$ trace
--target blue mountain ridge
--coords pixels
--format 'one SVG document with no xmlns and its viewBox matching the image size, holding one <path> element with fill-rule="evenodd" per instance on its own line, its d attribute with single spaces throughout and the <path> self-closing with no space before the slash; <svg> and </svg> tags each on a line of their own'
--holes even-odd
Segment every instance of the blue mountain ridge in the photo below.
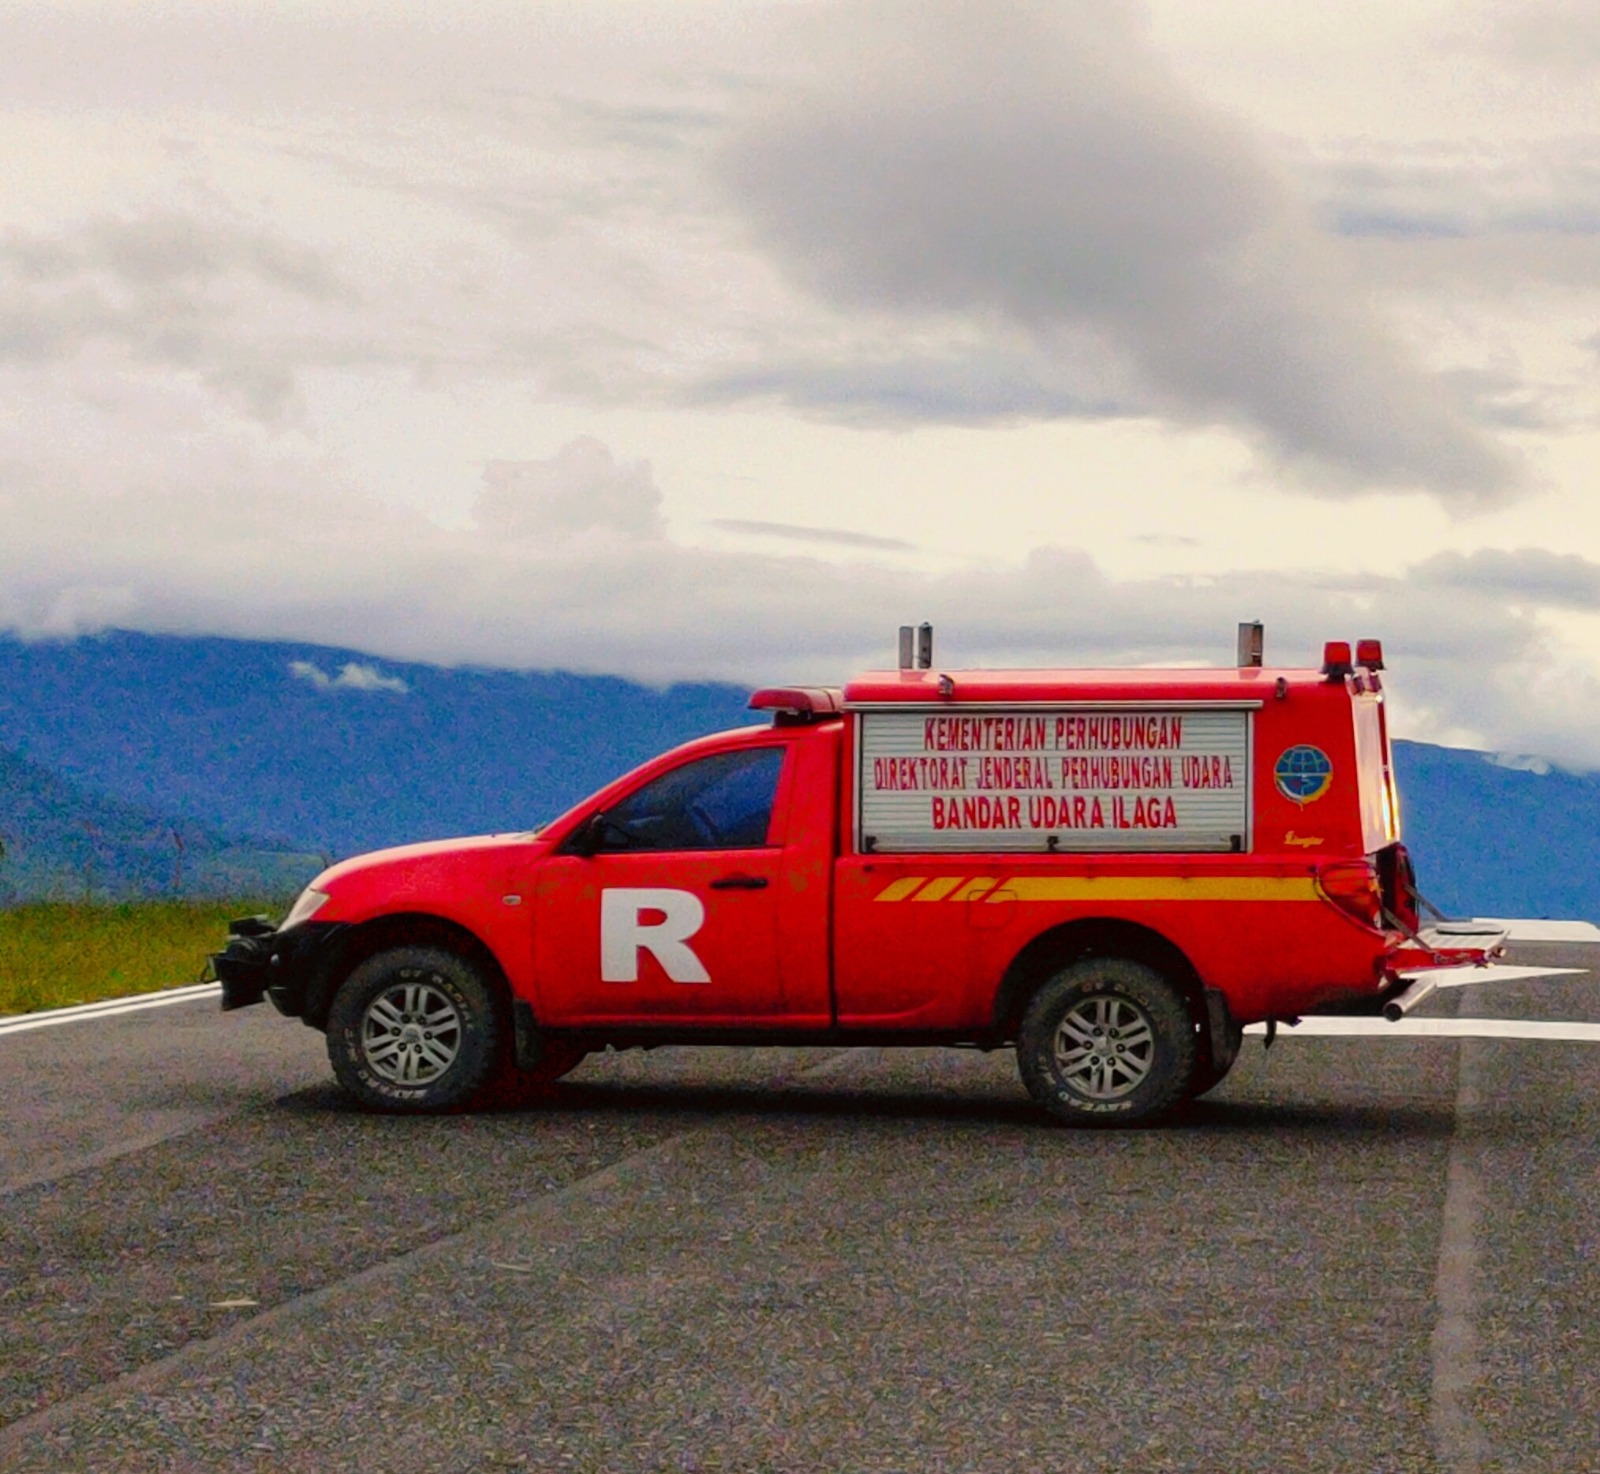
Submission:
<svg viewBox="0 0 1600 1474">
<path fill-rule="evenodd" d="M 1419 888 L 1437 906 L 1451 915 L 1569 918 L 1600 922 L 1600 774 L 1561 771 L 1536 772 L 1502 765 L 1488 753 L 1396 740 L 1394 756 L 1404 838 L 1416 864 Z"/>
<path fill-rule="evenodd" d="M 336 857 L 412 840 L 532 828 L 650 755 L 705 732 L 748 723 L 747 690 L 721 685 L 681 685 L 658 691 L 616 678 L 403 664 L 356 652 L 306 645 L 117 633 L 62 642 L 0 641 L 0 750 L 10 749 L 85 789 L 165 815 Z"/>
<path fill-rule="evenodd" d="M 123 899 L 160 896 L 279 897 L 290 894 L 320 868 L 317 855 L 289 852 L 87 791 L 16 754 L 0 751 L 0 904 L 33 899 Z"/>
<path fill-rule="evenodd" d="M 750 723 L 747 688 L 718 682 L 654 688 L 613 677 L 410 664 L 314 645 L 114 632 L 66 641 L 28 642 L 0 636 L 0 751 L 16 755 L 10 770 L 63 784 L 52 803 L 127 805 L 126 824 L 149 826 L 145 877 L 171 872 L 173 823 L 192 825 L 225 849 L 224 836 L 259 836 L 244 846 L 262 854 L 341 856 L 412 840 L 532 828 L 644 759 L 699 734 Z M 1397 741 L 1395 751 L 1405 828 L 1425 894 L 1451 914 L 1600 917 L 1600 775 L 1515 770 L 1477 752 Z M 27 783 L 16 777 L 0 788 L 0 836 Z M 75 874 L 84 862 L 64 854 L 59 868 Z"/>
</svg>

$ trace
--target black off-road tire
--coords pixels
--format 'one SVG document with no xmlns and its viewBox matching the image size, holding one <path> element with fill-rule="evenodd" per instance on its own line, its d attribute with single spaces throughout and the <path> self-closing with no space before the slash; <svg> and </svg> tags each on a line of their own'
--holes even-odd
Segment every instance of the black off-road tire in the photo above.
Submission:
<svg viewBox="0 0 1600 1474">
<path fill-rule="evenodd" d="M 491 1080 L 507 1050 L 504 1017 L 496 995 L 477 968 L 457 953 L 437 945 L 397 947 L 374 955 L 355 968 L 336 992 L 328 1019 L 326 1048 L 340 1085 L 365 1108 L 394 1113 L 444 1112 L 472 1104 Z"/>
<path fill-rule="evenodd" d="M 1219 1055 L 1216 1051 L 1214 1043 L 1209 1051 L 1202 1051 L 1202 1057 L 1198 1060 L 1188 1093 L 1190 1098 L 1196 1099 L 1218 1086 L 1231 1070 L 1238 1058 L 1242 1047 L 1243 1027 L 1230 1019 L 1227 1021 L 1225 1042 Z"/>
<path fill-rule="evenodd" d="M 1046 980 L 1032 997 L 1018 1030 L 1017 1059 L 1022 1080 L 1036 1101 L 1059 1120 L 1075 1125 L 1102 1127 L 1124 1126 L 1153 1119 L 1185 1099 L 1196 1068 L 1199 1043 L 1192 1018 L 1181 996 L 1161 974 L 1143 964 L 1120 958 L 1089 958 L 1070 965 Z"/>
</svg>

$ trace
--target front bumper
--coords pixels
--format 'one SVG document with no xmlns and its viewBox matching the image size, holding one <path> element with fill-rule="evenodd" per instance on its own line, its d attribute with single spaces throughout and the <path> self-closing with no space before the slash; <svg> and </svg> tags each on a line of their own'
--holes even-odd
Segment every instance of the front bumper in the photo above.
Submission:
<svg viewBox="0 0 1600 1474">
<path fill-rule="evenodd" d="M 230 923 L 230 933 L 225 950 L 210 957 L 212 969 L 222 986 L 222 1011 L 228 1011 L 257 1004 L 265 997 L 285 1016 L 305 1017 L 308 997 L 336 956 L 339 939 L 345 928 L 341 923 L 305 922 L 286 931 L 276 931 L 265 917 L 251 917 Z"/>
</svg>

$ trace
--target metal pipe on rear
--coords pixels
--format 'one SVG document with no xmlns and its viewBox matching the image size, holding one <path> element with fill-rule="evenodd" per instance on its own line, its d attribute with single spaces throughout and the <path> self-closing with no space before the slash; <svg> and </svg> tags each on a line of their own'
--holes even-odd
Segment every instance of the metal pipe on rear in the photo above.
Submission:
<svg viewBox="0 0 1600 1474">
<path fill-rule="evenodd" d="M 1435 991 L 1438 985 L 1436 977 L 1425 974 L 1411 979 L 1407 987 L 1401 992 L 1385 1002 L 1383 1006 L 1383 1015 L 1389 1022 L 1397 1022 L 1412 1011 Z"/>
</svg>

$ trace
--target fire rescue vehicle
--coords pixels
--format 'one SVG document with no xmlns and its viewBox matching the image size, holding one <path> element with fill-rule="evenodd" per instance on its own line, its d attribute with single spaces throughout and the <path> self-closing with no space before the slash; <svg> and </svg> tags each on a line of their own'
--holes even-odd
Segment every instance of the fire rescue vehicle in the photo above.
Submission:
<svg viewBox="0 0 1600 1474">
<path fill-rule="evenodd" d="M 1022 1081 L 1045 1111 L 1085 1126 L 1144 1121 L 1216 1086 L 1236 1060 L 1244 1026 L 1326 1012 L 1404 1015 L 1434 988 L 1436 969 L 1488 963 L 1504 939 L 1491 928 L 1424 928 L 1391 765 L 1378 641 L 1329 642 L 1320 669 L 1270 669 L 1260 662 L 1260 626 L 1241 626 L 1239 664 L 1215 669 L 936 670 L 927 625 L 902 629 L 900 668 L 860 675 L 843 687 L 760 689 L 749 702 L 765 723 L 692 741 L 644 764 L 536 831 L 413 845 L 346 860 L 320 874 L 277 926 L 260 917 L 234 923 L 226 949 L 212 959 L 229 1010 L 262 1000 L 322 1031 L 340 1084 L 367 1107 L 406 1112 L 449 1109 L 557 1080 L 592 1050 L 673 1043 L 1015 1046 Z"/>
</svg>

